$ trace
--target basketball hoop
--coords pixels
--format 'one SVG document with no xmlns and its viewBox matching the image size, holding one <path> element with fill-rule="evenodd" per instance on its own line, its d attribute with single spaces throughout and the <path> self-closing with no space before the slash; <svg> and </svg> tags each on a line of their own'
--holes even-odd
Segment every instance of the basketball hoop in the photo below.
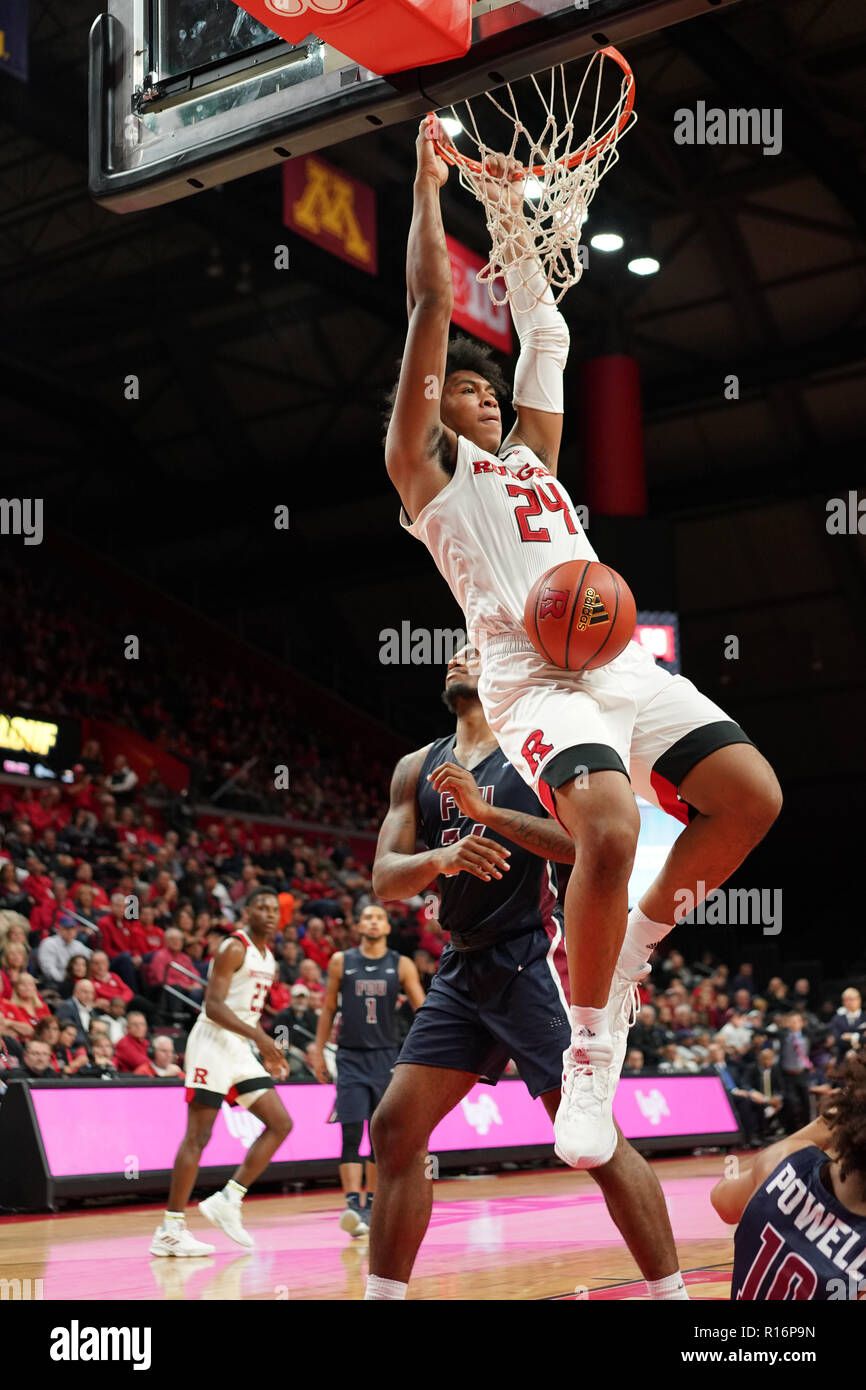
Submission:
<svg viewBox="0 0 866 1390">
<path fill-rule="evenodd" d="M 545 118 L 539 135 L 533 136 L 519 115 L 511 83 L 495 91 L 507 94 L 510 110 L 490 91 L 482 95 L 514 127 L 509 150 L 496 150 L 481 137 L 470 99 L 463 100 L 464 119 L 453 105 L 449 110 L 479 154 L 478 160 L 465 154 L 454 145 L 436 141 L 439 155 L 458 170 L 460 181 L 484 207 L 491 244 L 491 258 L 476 278 L 486 285 L 493 304 L 513 302 L 518 288 L 528 291 L 520 299 L 538 303 L 540 296 L 527 284 L 539 262 L 557 303 L 584 271 L 579 254 L 580 236 L 590 203 L 604 174 L 618 161 L 618 141 L 635 120 L 635 78 L 626 59 L 612 46 L 593 53 L 573 102 L 566 87 L 566 64 L 556 65 L 541 77 L 549 91 L 547 96 L 535 74 L 529 78 L 541 102 Z M 600 115 L 606 59 L 613 65 L 619 92 L 606 115 Z M 522 286 L 504 287 L 503 298 L 497 299 L 493 284 L 506 267 L 520 267 Z M 578 110 L 586 92 L 592 107 L 589 134 L 576 146 Z M 506 155 L 510 173 L 497 178 L 490 161 Z M 506 186 L 522 182 L 522 188 L 515 196 Z M 594 94 L 588 79 L 595 70 Z M 515 303 L 518 310 L 532 305 Z M 519 151 L 522 138 L 527 152 Z"/>
</svg>

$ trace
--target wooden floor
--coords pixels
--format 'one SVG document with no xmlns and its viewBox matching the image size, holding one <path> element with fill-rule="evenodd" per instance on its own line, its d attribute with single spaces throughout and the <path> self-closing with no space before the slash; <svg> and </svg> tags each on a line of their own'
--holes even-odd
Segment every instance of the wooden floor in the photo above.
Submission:
<svg viewBox="0 0 866 1390">
<path fill-rule="evenodd" d="M 147 1248 L 162 1207 L 138 1207 L 0 1220 L 0 1279 L 43 1279 L 43 1298 L 117 1300 L 362 1299 L 368 1263 L 366 1241 L 354 1242 L 337 1225 L 342 1205 L 339 1192 L 246 1199 L 245 1220 L 258 1245 L 246 1254 L 191 1208 L 190 1229 L 217 1248 L 215 1256 L 185 1261 L 150 1257 Z M 433 1219 L 417 1263 L 409 1297 L 428 1300 L 574 1299 L 576 1290 L 588 1289 L 590 1299 L 632 1299 L 646 1296 L 643 1284 L 591 1178 L 562 1169 L 479 1178 L 459 1178 L 437 1182 Z M 697 1299 L 728 1299 L 733 1235 L 714 1213 L 707 1197 L 724 1164 L 720 1156 L 655 1161 L 654 1167 L 663 1185 L 690 1295 Z"/>
</svg>

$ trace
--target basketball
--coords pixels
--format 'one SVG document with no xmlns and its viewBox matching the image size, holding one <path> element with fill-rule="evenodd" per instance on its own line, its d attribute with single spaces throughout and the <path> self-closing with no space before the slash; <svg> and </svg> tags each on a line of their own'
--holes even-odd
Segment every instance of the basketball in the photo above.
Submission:
<svg viewBox="0 0 866 1390">
<path fill-rule="evenodd" d="M 578 672 L 593 670 L 608 664 L 624 650 L 634 633 L 637 618 L 635 600 L 625 580 L 607 565 L 596 561 L 572 560 L 560 564 L 543 574 L 532 587 L 524 607 L 524 622 L 527 634 L 537 652 L 547 661 L 562 668 Z"/>
</svg>

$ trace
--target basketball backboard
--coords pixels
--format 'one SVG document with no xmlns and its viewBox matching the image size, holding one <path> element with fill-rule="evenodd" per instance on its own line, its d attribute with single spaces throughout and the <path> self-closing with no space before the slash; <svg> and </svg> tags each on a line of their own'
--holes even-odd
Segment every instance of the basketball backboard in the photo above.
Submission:
<svg viewBox="0 0 866 1390">
<path fill-rule="evenodd" d="M 108 9 L 93 22 L 90 43 L 90 192 L 117 212 L 138 210 L 173 201 L 302 154 L 350 139 L 380 127 L 405 122 L 559 62 L 575 59 L 609 43 L 627 48 L 629 40 L 738 0 L 473 0 L 472 46 L 463 59 L 383 77 L 353 61 L 312 35 L 296 46 L 282 41 L 229 0 L 108 0 Z"/>
</svg>

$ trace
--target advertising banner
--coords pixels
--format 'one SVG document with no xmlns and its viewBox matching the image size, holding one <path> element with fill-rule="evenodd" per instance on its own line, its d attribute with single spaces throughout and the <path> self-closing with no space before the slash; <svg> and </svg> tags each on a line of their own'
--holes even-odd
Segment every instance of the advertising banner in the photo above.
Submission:
<svg viewBox="0 0 866 1390">
<path fill-rule="evenodd" d="M 100 1173 L 123 1174 L 134 1160 L 138 1172 L 170 1170 L 185 1128 L 187 1111 L 182 1086 L 113 1086 L 34 1089 L 31 1094 L 49 1170 L 54 1178 Z M 615 1117 L 628 1138 L 737 1133 L 737 1126 L 718 1076 L 654 1076 L 621 1080 L 614 1106 Z M 532 1100 L 520 1080 L 504 1080 L 495 1087 L 477 1084 L 435 1129 L 430 1142 L 430 1154 L 552 1144 L 552 1125 L 540 1100 Z M 291 1085 L 276 1087 L 293 1120 L 293 1130 L 273 1158 L 275 1163 L 317 1160 L 340 1160 L 341 1128 L 328 1122 L 334 1106 L 335 1088 L 331 1085 Z M 263 1127 L 259 1121 L 244 1109 L 223 1104 L 202 1162 L 202 1169 L 238 1164 Z"/>
</svg>

